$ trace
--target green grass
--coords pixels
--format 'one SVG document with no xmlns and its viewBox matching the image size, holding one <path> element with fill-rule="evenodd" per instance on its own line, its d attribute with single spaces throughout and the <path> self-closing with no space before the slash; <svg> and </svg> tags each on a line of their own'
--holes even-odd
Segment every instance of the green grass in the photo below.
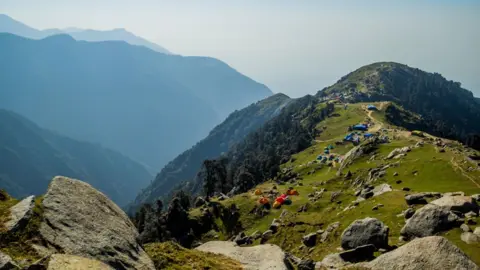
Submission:
<svg viewBox="0 0 480 270">
<path fill-rule="evenodd" d="M 239 263 L 225 256 L 211 253 L 188 249 L 182 247 L 172 242 L 166 242 L 162 243 L 154 243 L 145 245 L 145 250 L 152 259 L 155 265 L 156 269 L 175 270 L 185 270 L 208 269 L 228 270 L 243 269 Z"/>
<path fill-rule="evenodd" d="M 335 111 L 339 115 L 318 123 L 317 128 L 327 127 L 312 146 L 302 152 L 295 154 L 291 160 L 280 167 L 291 168 L 303 178 L 293 187 L 299 191 L 300 196 L 291 196 L 292 206 L 285 205 L 278 209 L 272 209 L 268 215 L 261 218 L 248 213 L 257 205 L 258 196 L 253 195 L 253 190 L 236 196 L 221 203 L 226 205 L 234 203 L 239 207 L 241 214 L 241 224 L 248 234 L 258 230 L 262 232 L 268 229 L 273 219 L 279 217 L 283 210 L 289 211 L 282 224 L 296 223 L 296 226 L 282 226 L 269 242 L 278 245 L 283 249 L 300 257 L 309 257 L 315 260 L 321 260 L 325 255 L 336 252 L 340 244 L 340 236 L 344 229 L 355 220 L 370 217 L 378 218 L 390 228 L 389 245 L 398 244 L 399 233 L 405 222 L 403 216 L 397 217 L 407 207 L 404 196 L 415 192 L 432 191 L 440 192 L 463 191 L 468 194 L 480 193 L 480 189 L 471 179 L 480 182 L 480 173 L 476 171 L 468 171 L 468 167 L 475 165 L 467 162 L 463 154 L 455 150 L 455 146 L 444 153 L 438 153 L 435 146 L 428 144 L 414 149 L 403 158 L 396 160 L 383 160 L 395 148 L 415 145 L 421 138 L 408 136 L 408 132 L 388 124 L 383 111 L 373 112 L 372 116 L 385 128 L 389 128 L 387 134 L 393 142 L 380 145 L 374 152 L 376 158 L 370 162 L 371 154 L 358 159 L 343 172 L 350 170 L 353 174 L 352 180 L 358 177 L 366 177 L 370 168 L 392 163 L 399 161 L 399 166 L 387 169 L 385 177 L 377 180 L 374 184 L 389 183 L 394 190 L 362 202 L 354 209 L 343 211 L 355 198 L 349 181 L 336 176 L 337 168 L 330 167 L 313 162 L 319 154 L 323 154 L 323 148 L 343 138 L 349 126 L 363 121 L 367 115 L 361 104 L 350 104 L 348 110 L 344 110 L 342 105 L 337 105 Z M 302 248 L 301 240 L 304 235 L 325 228 L 330 224 L 338 221 L 341 225 L 325 243 L 319 243 L 312 249 Z M 454 230 L 445 235 L 478 263 L 480 262 L 480 247 L 473 245 L 467 245 L 460 240 L 459 231 Z M 309 202 L 307 195 L 322 188 L 327 188 L 324 196 L 314 203 Z M 352 144 L 336 146 L 332 152 L 341 155 L 353 148 Z M 255 187 L 267 192 L 275 185 L 271 180 Z M 337 202 L 329 202 L 332 191 L 343 191 Z M 284 193 L 291 184 L 277 185 L 277 190 Z M 297 208 L 308 203 L 309 207 L 307 212 L 298 213 Z M 372 207 L 378 204 L 384 204 L 379 210 L 373 211 Z M 400 191 L 404 187 L 408 187 L 413 191 L 409 192 Z M 394 172 L 398 172 L 399 176 L 393 176 Z M 400 185 L 395 182 L 401 180 Z M 258 240 L 253 244 L 259 244 Z"/>
</svg>

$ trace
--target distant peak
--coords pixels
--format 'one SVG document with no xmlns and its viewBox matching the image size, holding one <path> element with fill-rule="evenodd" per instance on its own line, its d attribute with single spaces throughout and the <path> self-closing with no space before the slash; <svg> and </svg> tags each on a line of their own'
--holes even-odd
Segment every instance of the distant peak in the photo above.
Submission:
<svg viewBox="0 0 480 270">
<path fill-rule="evenodd" d="M 61 34 L 57 34 L 50 36 L 49 36 L 43 39 L 43 40 L 56 41 L 75 41 L 75 39 L 69 35 L 67 34 L 59 33 Z"/>
</svg>

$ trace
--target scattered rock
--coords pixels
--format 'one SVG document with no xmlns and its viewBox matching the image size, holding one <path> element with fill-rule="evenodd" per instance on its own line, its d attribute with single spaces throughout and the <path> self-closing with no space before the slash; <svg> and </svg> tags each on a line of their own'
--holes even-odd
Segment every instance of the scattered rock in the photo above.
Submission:
<svg viewBox="0 0 480 270">
<path fill-rule="evenodd" d="M 274 233 L 276 233 L 281 224 L 280 223 L 277 219 L 274 219 L 271 224 L 269 228 L 269 230 L 270 230 Z"/>
<path fill-rule="evenodd" d="M 307 260 L 302 260 L 298 265 L 298 270 L 314 270 L 315 268 L 315 263 L 314 261 L 310 259 L 305 259 Z"/>
<path fill-rule="evenodd" d="M 480 236 L 480 227 L 476 227 L 473 233 L 479 236 Z"/>
<path fill-rule="evenodd" d="M 480 202 L 480 194 L 476 194 L 471 196 L 475 201 Z"/>
<path fill-rule="evenodd" d="M 251 237 L 246 236 L 244 232 L 240 232 L 234 239 L 233 242 L 240 246 L 243 245 L 247 244 L 251 244 L 252 242 L 250 238 Z"/>
<path fill-rule="evenodd" d="M 330 224 L 321 235 L 320 237 L 320 241 L 323 242 L 324 242 L 328 239 L 329 235 L 337 229 L 340 225 L 339 221 L 334 223 Z"/>
<path fill-rule="evenodd" d="M 437 152 L 442 153 L 446 152 L 444 151 L 446 150 L 442 147 L 443 148 L 439 148 L 441 147 L 437 148 Z"/>
<path fill-rule="evenodd" d="M 297 212 L 305 212 L 309 209 L 308 208 L 307 204 L 300 206 L 297 210 Z"/>
<path fill-rule="evenodd" d="M 304 236 L 303 236 L 302 240 L 303 244 L 307 246 L 307 247 L 311 247 L 315 246 L 316 242 L 317 234 L 315 233 L 311 233 Z"/>
<path fill-rule="evenodd" d="M 376 249 L 374 245 L 370 244 L 367 245 L 359 246 L 357 248 L 349 250 L 339 253 L 340 258 L 341 258 L 345 261 L 354 263 L 359 262 L 372 260 L 374 257 L 374 253 Z"/>
<path fill-rule="evenodd" d="M 389 228 L 383 224 L 380 220 L 373 218 L 368 217 L 361 220 L 357 220 L 350 224 L 342 234 L 341 239 L 341 244 L 342 248 L 346 249 L 353 249 L 360 246 L 371 244 L 378 248 L 388 248 L 388 238 Z"/>
<path fill-rule="evenodd" d="M 78 180 L 58 176 L 53 179 L 43 200 L 43 220 L 40 226 L 39 236 L 44 247 L 35 246 L 39 251 L 47 249 L 52 253 L 61 252 L 102 261 L 116 269 L 155 269 L 151 260 L 137 241 L 139 235 L 135 227 L 128 217 L 122 210 L 103 194 L 92 187 L 88 184 Z"/>
<path fill-rule="evenodd" d="M 392 187 L 390 185 L 386 184 L 381 184 L 377 186 L 373 189 L 373 196 L 378 196 L 384 193 L 392 191 Z"/>
<path fill-rule="evenodd" d="M 280 215 L 280 218 L 284 218 L 288 213 L 289 212 L 285 209 L 283 209 Z"/>
<path fill-rule="evenodd" d="M 265 241 L 270 239 L 273 235 L 273 231 L 272 230 L 268 230 L 264 232 L 261 236 L 262 240 L 264 240 Z"/>
<path fill-rule="evenodd" d="M 465 193 L 461 191 L 457 191 L 459 192 L 448 192 L 443 194 L 443 196 L 465 196 Z"/>
<path fill-rule="evenodd" d="M 478 216 L 478 214 L 472 211 L 471 211 L 465 214 L 466 219 L 467 218 L 473 218 Z"/>
<path fill-rule="evenodd" d="M 408 205 L 422 204 L 426 204 L 428 203 L 426 199 L 427 198 L 439 198 L 443 195 L 441 193 L 435 192 L 425 192 L 421 193 L 418 193 L 405 196 L 405 199 Z"/>
<path fill-rule="evenodd" d="M 452 211 L 458 211 L 456 212 L 466 213 L 472 211 L 477 213 L 479 208 L 476 202 L 469 196 L 445 196 L 443 197 L 438 199 L 431 202 L 431 204 L 432 204 L 444 207 Z"/>
<path fill-rule="evenodd" d="M 10 270 L 19 269 L 21 268 L 13 261 L 11 257 L 4 253 L 0 251 L 0 269 Z"/>
<path fill-rule="evenodd" d="M 471 232 L 471 231 L 470 227 L 466 224 L 462 224 L 460 227 L 461 230 L 465 232 Z"/>
<path fill-rule="evenodd" d="M 398 172 L 394 172 L 393 175 L 394 176 L 398 176 L 400 174 Z"/>
<path fill-rule="evenodd" d="M 443 237 L 437 236 L 432 236 L 430 237 L 418 238 L 396 249 L 385 254 L 381 255 L 374 260 L 363 265 L 368 269 L 390 270 L 391 269 L 413 270 L 422 269 L 463 269 L 476 270 L 480 269 L 476 264 L 469 259 L 467 255 L 463 253 L 460 249 Z"/>
<path fill-rule="evenodd" d="M 7 231 L 12 233 L 24 228 L 27 224 L 33 212 L 33 209 L 35 205 L 34 196 L 29 196 L 10 208 L 10 218 L 4 225 Z"/>
<path fill-rule="evenodd" d="M 399 155 L 404 154 L 411 151 L 411 148 L 407 146 L 408 147 L 398 148 L 395 149 L 387 155 L 386 159 L 391 159 Z"/>
<path fill-rule="evenodd" d="M 350 264 L 350 263 L 344 260 L 340 257 L 339 253 L 333 253 L 335 254 L 330 254 L 324 257 L 322 261 L 321 262 L 317 262 L 315 266 L 315 269 L 341 269 Z"/>
<path fill-rule="evenodd" d="M 402 180 L 396 180 L 396 184 L 398 184 L 402 183 Z"/>
<path fill-rule="evenodd" d="M 115 269 L 99 261 L 81 257 L 72 255 L 60 254 L 55 254 L 50 256 L 47 270 L 88 270 L 92 269 L 99 270 L 112 270 Z"/>
<path fill-rule="evenodd" d="M 476 220 L 475 220 L 472 218 L 467 218 L 466 220 L 466 224 L 471 225 L 476 225 L 477 224 Z"/>
<path fill-rule="evenodd" d="M 471 232 L 463 232 L 461 235 L 461 240 L 467 243 L 468 244 L 472 244 L 479 243 L 480 241 L 480 236 Z"/>
<path fill-rule="evenodd" d="M 432 204 L 428 204 L 421 208 L 414 213 L 412 217 L 407 220 L 405 225 L 399 233 L 407 239 L 411 239 L 417 237 L 424 237 L 434 235 L 439 232 L 446 231 L 460 224 L 460 218 L 449 210 L 439 206 Z"/>
<path fill-rule="evenodd" d="M 404 212 L 404 218 L 407 219 L 408 219 L 414 215 L 415 211 L 413 208 L 407 208 Z"/>
<path fill-rule="evenodd" d="M 262 236 L 262 235 L 258 230 L 254 232 L 250 235 L 251 238 L 255 240 L 261 238 Z"/>
<path fill-rule="evenodd" d="M 269 244 L 260 245 L 249 247 L 239 247 L 234 245 L 234 243 L 227 241 L 210 241 L 196 248 L 197 250 L 219 254 L 222 254 L 240 262 L 246 270 L 262 269 L 271 270 L 287 270 L 293 268 L 287 260 L 287 254 L 281 250 L 281 248 L 275 245 Z"/>
<path fill-rule="evenodd" d="M 405 191 L 410 191 L 411 189 L 407 187 L 403 187 L 402 190 Z"/>
</svg>

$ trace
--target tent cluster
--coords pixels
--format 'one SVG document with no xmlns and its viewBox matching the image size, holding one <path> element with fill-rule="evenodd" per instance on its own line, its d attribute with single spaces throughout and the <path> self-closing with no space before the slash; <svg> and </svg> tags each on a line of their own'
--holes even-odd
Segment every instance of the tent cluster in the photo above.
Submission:
<svg viewBox="0 0 480 270">
<path fill-rule="evenodd" d="M 292 188 L 289 188 L 285 193 L 280 195 L 276 197 L 273 203 L 273 205 L 270 204 L 270 200 L 267 197 L 263 196 L 263 192 L 259 189 L 255 190 L 254 194 L 257 195 L 262 195 L 259 199 L 259 201 L 258 199 L 259 204 L 268 209 L 270 209 L 270 207 L 272 207 L 276 209 L 280 208 L 283 205 L 291 205 L 292 203 L 292 199 L 291 201 L 290 196 L 295 196 L 299 195 L 298 191 Z"/>
</svg>

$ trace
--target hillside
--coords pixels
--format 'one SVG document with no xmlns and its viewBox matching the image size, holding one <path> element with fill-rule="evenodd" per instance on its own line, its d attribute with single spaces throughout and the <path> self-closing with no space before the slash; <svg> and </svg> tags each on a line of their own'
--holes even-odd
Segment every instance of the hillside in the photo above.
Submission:
<svg viewBox="0 0 480 270">
<path fill-rule="evenodd" d="M 401 231 L 407 220 L 404 216 L 405 210 L 410 208 L 418 212 L 427 201 L 411 205 L 407 204 L 407 195 L 435 192 L 440 196 L 449 197 L 448 192 L 471 195 L 480 193 L 480 168 L 478 162 L 472 160 L 468 157 L 475 151 L 464 147 L 459 143 L 427 134 L 423 137 L 412 136 L 410 132 L 387 121 L 386 112 L 390 106 L 397 106 L 387 102 L 375 103 L 380 110 L 376 112 L 370 112 L 366 110 L 367 103 L 350 104 L 346 110 L 341 104 L 335 106 L 334 116 L 318 122 L 318 128 L 326 127 L 325 131 L 315 138 L 311 146 L 293 155 L 291 159 L 281 165 L 281 173 L 245 192 L 219 201 L 215 199 L 199 209 L 190 210 L 190 216 L 203 220 L 206 212 L 215 213 L 215 203 L 219 203 L 227 209 L 236 209 L 237 219 L 225 219 L 221 215 L 216 220 L 217 227 L 213 225 L 212 230 L 202 236 L 202 241 L 227 240 L 243 231 L 248 238 L 237 237 L 241 243 L 254 246 L 263 243 L 276 244 L 286 251 L 303 260 L 309 259 L 320 261 L 328 255 L 336 252 L 342 244 L 342 233 L 353 221 L 367 217 L 376 218 L 389 227 L 388 242 L 390 247 L 406 245 L 409 239 L 401 238 Z M 459 224 L 452 227 L 443 228 L 436 234 L 444 236 L 456 245 L 474 261 L 480 265 L 480 241 L 466 243 Z M 372 127 L 369 132 L 378 134 L 376 139 L 364 140 L 357 147 L 349 142 L 342 142 L 349 126 L 362 122 L 369 122 Z M 263 195 L 272 202 L 282 193 L 286 192 L 288 188 L 294 188 L 300 194 L 290 196 L 292 205 L 283 205 L 278 209 L 263 208 L 259 201 Z M 472 231 L 480 220 L 478 216 L 478 209 L 476 214 L 466 215 L 457 213 Z M 330 154 L 340 158 L 322 162 L 317 160 L 318 155 L 324 156 L 324 148 L 333 144 Z M 271 229 L 268 238 L 256 237 Z M 388 157 L 394 150 L 400 155 L 394 158 Z M 305 236 L 311 237 L 313 242 L 305 242 Z M 426 199 L 429 203 L 439 197 L 431 197 Z M 408 152 L 399 152 L 403 147 L 408 147 Z M 389 138 L 388 142 L 383 142 L 385 135 Z M 255 190 L 260 190 L 261 195 L 256 195 Z"/>
<path fill-rule="evenodd" d="M 228 151 L 230 147 L 243 139 L 246 135 L 255 130 L 272 118 L 280 113 L 281 109 L 291 101 L 286 95 L 281 94 L 277 94 L 253 104 L 241 110 L 234 112 L 227 117 L 227 119 L 213 129 L 206 138 L 205 138 L 167 164 L 157 175 L 154 181 L 139 194 L 136 199 L 134 204 L 139 205 L 146 202 L 152 202 L 161 197 L 165 198 L 170 193 L 174 187 L 184 181 L 193 179 L 205 159 L 212 159 Z"/>
<path fill-rule="evenodd" d="M 0 14 L 0 32 L 9 33 L 28 38 L 35 39 L 42 39 L 52 35 L 65 34 L 70 35 L 77 40 L 88 41 L 111 41 L 115 40 L 120 41 L 124 41 L 132 45 L 136 45 L 143 46 L 158 52 L 166 54 L 171 54 L 169 51 L 159 45 L 137 36 L 123 29 L 116 29 L 103 31 L 99 30 L 73 28 L 61 29 L 55 29 L 39 30 L 26 25 L 4 14 Z"/>
<path fill-rule="evenodd" d="M 117 203 L 123 206 L 133 199 L 140 187 L 147 185 L 152 177 L 143 166 L 116 152 L 94 144 L 74 140 L 43 129 L 21 116 L 12 112 L 0 109 L 0 187 L 16 198 L 32 195 L 44 194 L 50 181 L 55 175 L 66 175 L 83 179 L 105 193 Z"/>
<path fill-rule="evenodd" d="M 146 165 L 155 170 L 207 135 L 209 131 L 232 111 L 245 106 L 272 94 L 268 88 L 237 72 L 221 61 L 205 57 L 186 57 L 162 54 L 142 47 L 114 41 L 93 43 L 75 40 L 68 35 L 59 35 L 40 40 L 32 40 L 8 34 L 0 34 L 0 69 L 4 71 L 0 79 L 0 107 L 14 111 L 26 116 L 43 127 L 60 132 L 75 139 L 95 142 L 116 150 Z"/>
<path fill-rule="evenodd" d="M 390 62 L 382 62 L 365 66 L 343 77 L 335 84 L 319 92 L 316 96 L 323 97 L 341 96 L 347 101 L 355 102 L 366 101 L 392 101 L 415 113 L 420 114 L 421 118 L 413 123 L 398 123 L 403 119 L 397 119 L 395 123 L 413 129 L 420 129 L 441 137 L 455 139 L 464 142 L 470 141 L 470 137 L 480 133 L 480 107 L 478 103 L 478 99 L 473 96 L 472 92 L 462 88 L 460 83 L 448 80 L 437 73 L 430 73 L 401 64 Z M 471 145 L 477 144 L 473 141 Z"/>
</svg>

